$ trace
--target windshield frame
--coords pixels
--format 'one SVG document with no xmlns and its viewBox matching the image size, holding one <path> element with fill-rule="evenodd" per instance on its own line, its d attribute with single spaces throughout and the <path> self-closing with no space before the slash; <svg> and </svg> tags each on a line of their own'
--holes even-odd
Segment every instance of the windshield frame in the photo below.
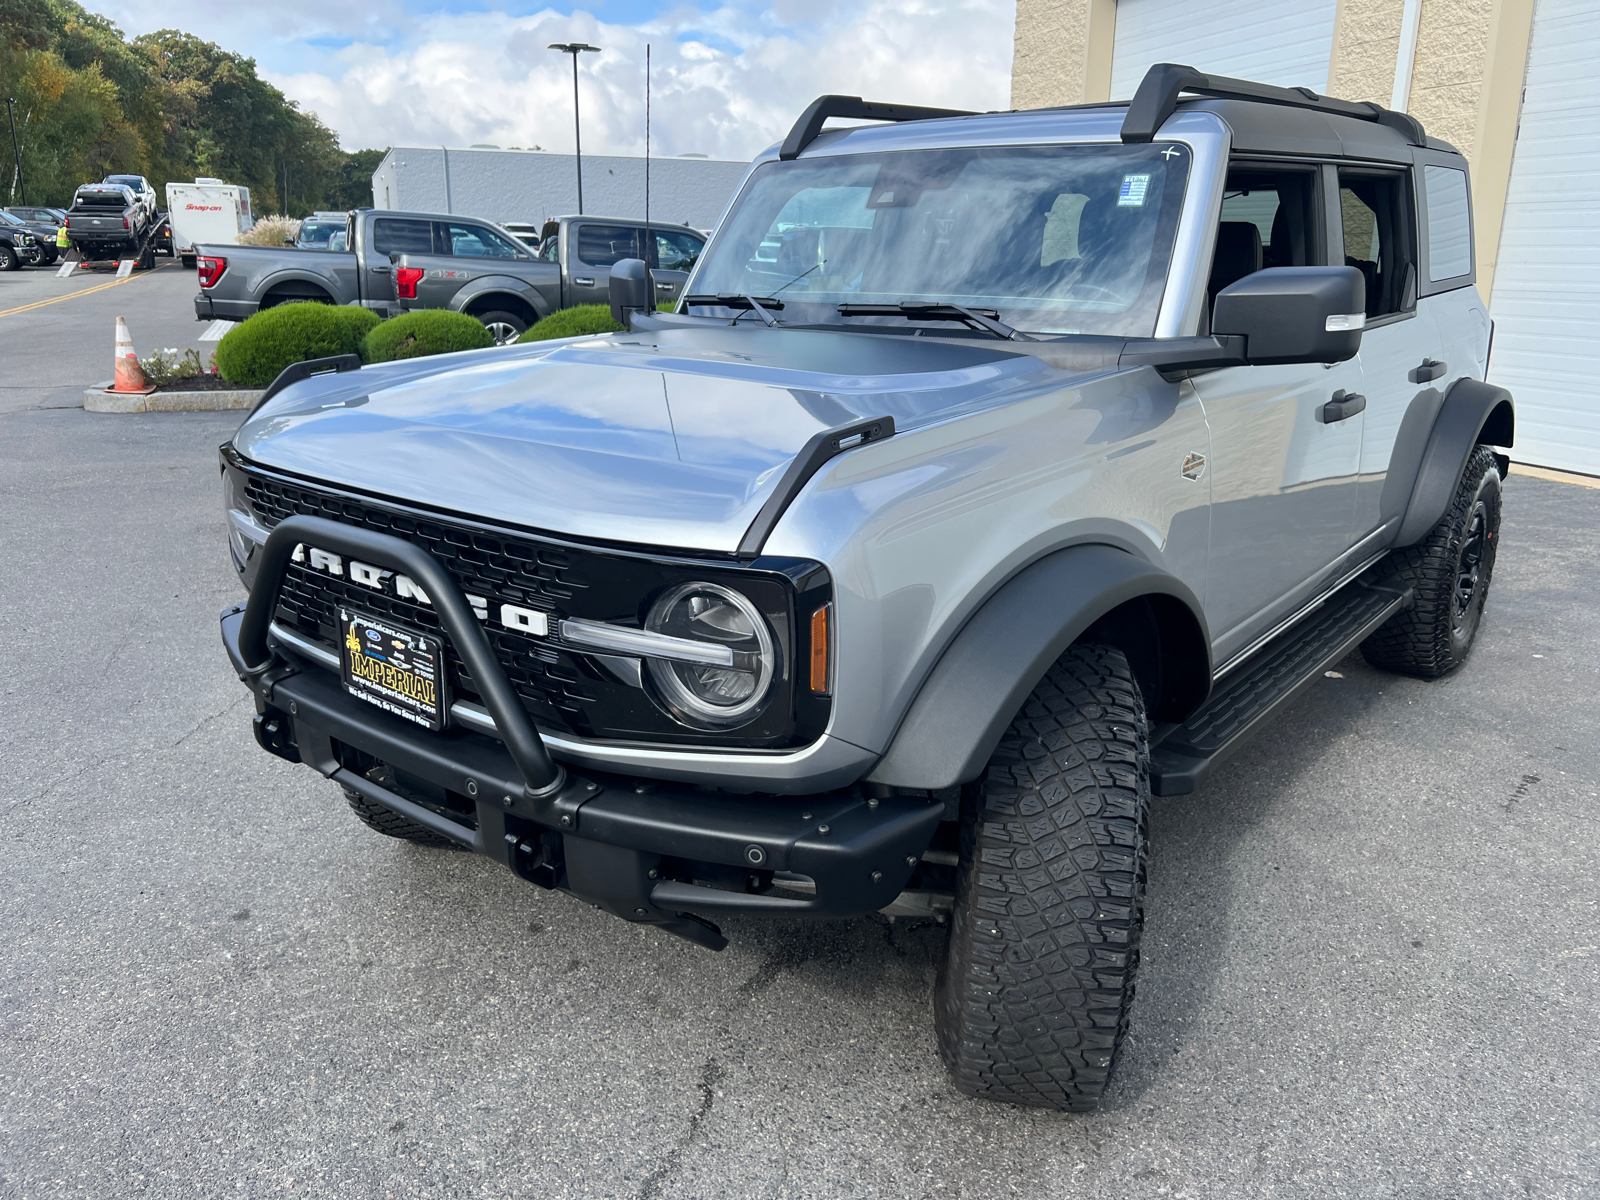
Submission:
<svg viewBox="0 0 1600 1200">
<path fill-rule="evenodd" d="M 1017 184 L 1033 193 L 1035 206 L 1050 194 L 1052 161 L 1061 163 L 1061 188 L 1056 204 L 1072 192 L 1074 179 L 1103 186 L 1122 171 L 1137 171 L 1136 160 L 1165 152 L 1162 173 L 1152 183 L 1148 196 L 1157 202 L 1148 225 L 1128 231 L 1138 251 L 1148 247 L 1142 277 L 1133 271 L 1118 278 L 1129 298 L 1120 308 L 1098 307 L 1082 288 L 1105 291 L 1083 274 L 1077 282 L 1034 284 L 1008 293 L 993 280 L 971 277 L 961 281 L 995 294 L 961 292 L 939 286 L 903 295 L 894 294 L 897 273 L 903 269 L 910 285 L 916 272 L 908 259 L 902 268 L 895 260 L 909 249 L 906 232 L 891 229 L 884 247 L 888 290 L 880 292 L 857 291 L 861 280 L 821 294 L 786 291 L 780 297 L 771 285 L 753 284 L 761 294 L 789 300 L 792 311 L 783 322 L 792 328 L 822 328 L 901 333 L 911 332 L 914 326 L 931 335 L 934 329 L 898 316 L 848 316 L 836 311 L 841 303 L 912 301 L 922 305 L 966 305 L 985 312 L 999 311 L 1001 320 L 1029 335 L 1050 340 L 1062 337 L 1144 337 L 1162 335 L 1161 325 L 1171 325 L 1167 301 L 1171 277 L 1178 264 L 1185 226 L 1190 225 L 1190 193 L 1197 177 L 1204 177 L 1212 165 L 1187 138 L 1163 139 L 1155 144 L 1128 144 L 1105 136 L 962 140 L 935 138 L 905 144 L 906 125 L 836 131 L 825 137 L 836 141 L 832 153 L 810 154 L 790 163 L 770 154 L 759 157 L 751 168 L 704 249 L 682 294 L 731 294 L 742 289 L 730 284 L 748 277 L 752 262 L 769 260 L 752 250 L 748 258 L 741 257 L 756 235 L 765 246 L 789 204 L 809 190 L 802 185 L 786 193 L 780 184 L 775 196 L 761 197 L 759 189 L 769 186 L 780 171 L 811 170 L 822 188 L 861 187 L 859 183 L 828 183 L 823 181 L 875 163 L 880 165 L 873 186 L 881 190 L 897 176 L 882 176 L 881 171 L 920 152 L 928 154 L 930 168 L 940 170 L 935 155 L 955 152 L 961 165 L 941 189 L 937 183 L 924 189 L 929 196 L 973 191 L 972 203 L 982 202 L 983 171 L 972 172 L 972 163 L 990 158 L 1018 172 Z M 971 208 L 950 240 L 956 242 L 988 233 L 970 220 Z M 690 309 L 680 304 L 679 313 L 723 319 L 721 307 L 702 305 Z M 739 215 L 751 202 L 765 205 L 749 228 L 739 228 Z M 1040 263 L 1040 269 L 1064 260 L 1082 260 L 1075 250 Z M 1022 270 L 1030 258 L 1031 231 L 1022 235 Z M 897 207 L 878 203 L 876 192 L 860 206 L 870 210 Z M 952 259 L 953 270 L 969 270 L 975 259 Z M 839 214 L 848 219 L 839 228 L 856 228 L 854 209 Z M 765 235 L 752 232 L 767 218 L 772 223 Z M 1015 121 L 1045 114 L 1000 114 Z M 1173 146 L 1188 153 L 1174 163 Z M 916 211 L 921 199 L 901 208 Z M 1039 174 L 1029 178 L 1029 159 Z M 1080 293 L 1075 303 L 1067 294 L 1075 289 Z M 1092 162 L 1101 155 L 1112 163 Z M 730 242 L 736 236 L 740 240 L 737 250 Z M 823 232 L 832 225 L 812 225 Z M 707 281 L 713 271 L 722 278 Z M 774 199 L 779 207 L 767 212 Z M 1047 221 L 1057 220 L 1053 209 Z M 1034 191 L 1042 180 L 1044 191 Z"/>
</svg>

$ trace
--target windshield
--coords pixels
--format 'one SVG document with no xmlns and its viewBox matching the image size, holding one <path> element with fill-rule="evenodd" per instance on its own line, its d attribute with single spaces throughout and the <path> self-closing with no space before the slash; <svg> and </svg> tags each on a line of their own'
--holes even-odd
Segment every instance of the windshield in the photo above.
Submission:
<svg viewBox="0 0 1600 1200">
<path fill-rule="evenodd" d="M 127 187 L 136 193 L 143 193 L 144 185 L 142 179 L 138 177 L 113 175 L 106 178 L 105 182 L 109 184 L 119 184 Z"/>
<path fill-rule="evenodd" d="M 16 216 L 3 210 L 0 210 L 0 219 L 3 219 L 5 223 L 13 225 L 22 225 L 26 222 Z"/>
<path fill-rule="evenodd" d="M 1092 333 L 1147 337 L 1153 333 L 1188 169 L 1188 150 L 1168 144 L 974 148 L 892 152 L 767 163 L 757 168 L 703 259 L 690 290 L 697 294 L 736 294 L 780 299 L 784 324 L 906 324 L 901 316 L 844 319 L 839 304 L 945 303 L 994 312 L 1004 324 L 1038 335 Z M 687 310 L 715 315 L 717 307 Z"/>
<path fill-rule="evenodd" d="M 299 230 L 298 241 L 303 245 L 321 245 L 327 243 L 334 233 L 345 229 L 345 222 L 315 222 L 307 220 L 303 222 Z"/>
</svg>

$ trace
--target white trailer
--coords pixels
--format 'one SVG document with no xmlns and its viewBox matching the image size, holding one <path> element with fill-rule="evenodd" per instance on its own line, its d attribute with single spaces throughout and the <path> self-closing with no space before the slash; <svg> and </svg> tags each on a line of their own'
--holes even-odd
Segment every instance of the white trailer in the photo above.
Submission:
<svg viewBox="0 0 1600 1200">
<path fill-rule="evenodd" d="M 167 205 L 171 223 L 173 247 L 186 269 L 195 266 L 195 246 L 199 244 L 237 244 L 239 236 L 254 224 L 248 188 L 225 184 L 219 179 L 200 178 L 193 183 L 167 183 L 166 188 Z"/>
</svg>

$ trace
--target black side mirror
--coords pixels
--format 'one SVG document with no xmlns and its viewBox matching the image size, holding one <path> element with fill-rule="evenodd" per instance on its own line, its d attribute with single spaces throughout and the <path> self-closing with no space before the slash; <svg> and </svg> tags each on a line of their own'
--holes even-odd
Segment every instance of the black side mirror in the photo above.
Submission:
<svg viewBox="0 0 1600 1200">
<path fill-rule="evenodd" d="M 645 260 L 634 258 L 620 260 L 612 266 L 609 279 L 609 300 L 613 320 L 631 330 L 631 318 L 634 313 L 653 311 L 652 280 Z"/>
<path fill-rule="evenodd" d="M 287 235 L 284 239 L 284 245 L 289 246 L 295 246 L 295 238 Z"/>
<path fill-rule="evenodd" d="M 1365 321 L 1365 278 L 1357 268 L 1341 266 L 1271 267 L 1246 276 L 1216 294 L 1211 331 L 1216 336 L 1236 335 L 1245 337 L 1247 361 L 1252 364 L 1329 363 L 1348 360 L 1358 353 Z"/>
</svg>

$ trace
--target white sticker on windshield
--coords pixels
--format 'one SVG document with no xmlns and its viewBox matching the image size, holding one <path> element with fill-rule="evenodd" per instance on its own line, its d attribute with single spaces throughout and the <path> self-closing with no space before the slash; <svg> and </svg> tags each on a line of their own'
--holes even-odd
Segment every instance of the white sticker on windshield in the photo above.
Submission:
<svg viewBox="0 0 1600 1200">
<path fill-rule="evenodd" d="M 1147 174 L 1130 174 L 1123 177 L 1119 194 L 1118 207 L 1143 207 L 1151 176 Z"/>
</svg>

